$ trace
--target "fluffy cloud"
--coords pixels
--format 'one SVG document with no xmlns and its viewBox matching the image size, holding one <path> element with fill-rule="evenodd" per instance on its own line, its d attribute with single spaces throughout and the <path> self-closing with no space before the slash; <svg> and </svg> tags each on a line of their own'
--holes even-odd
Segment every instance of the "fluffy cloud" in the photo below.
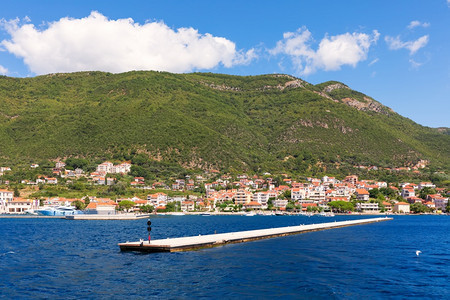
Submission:
<svg viewBox="0 0 450 300">
<path fill-rule="evenodd" d="M 312 37 L 311 33 L 306 27 L 302 27 L 295 32 L 288 32 L 283 34 L 283 40 L 278 41 L 275 48 L 268 51 L 273 55 L 282 54 L 288 55 L 292 60 L 294 65 L 302 75 L 307 75 L 313 73 L 320 69 L 327 71 L 338 70 L 344 65 L 349 65 L 355 67 L 357 63 L 366 59 L 370 46 L 378 40 L 379 34 L 376 30 L 370 35 L 362 33 L 347 33 L 330 37 L 326 36 L 320 41 L 317 51 L 311 47 L 312 41 Z"/>
<path fill-rule="evenodd" d="M 385 36 L 385 40 L 391 50 L 406 49 L 410 51 L 410 55 L 411 55 L 415 54 L 418 50 L 424 47 L 425 47 L 429 40 L 429 36 L 425 35 L 413 41 L 407 41 L 405 42 L 401 41 L 399 36 L 395 37 Z"/>
<path fill-rule="evenodd" d="M 416 21 L 411 21 L 409 25 L 407 27 L 408 29 L 412 29 L 416 27 L 422 27 L 426 28 L 430 26 L 430 23 L 426 22 L 422 22 L 415 20 Z"/>
<path fill-rule="evenodd" d="M 58 72 L 68 72 L 88 70 L 97 70 L 113 72 L 122 72 L 132 70 L 160 70 L 172 72 L 187 72 L 199 69 L 211 69 L 221 64 L 228 68 L 240 64 L 247 64 L 257 56 L 253 49 L 246 52 L 237 50 L 234 42 L 222 37 L 216 37 L 209 34 L 201 34 L 193 28 L 180 28 L 175 31 L 162 22 L 151 22 L 143 24 L 136 23 L 131 19 L 110 20 L 98 12 L 92 12 L 88 17 L 79 19 L 63 18 L 58 21 L 51 23 L 44 29 L 37 28 L 32 24 L 19 24 L 20 20 L 2 21 L 2 27 L 11 35 L 11 40 L 4 40 L 0 43 L 7 51 L 23 59 L 32 72 L 39 74 Z"/>
<path fill-rule="evenodd" d="M 8 73 L 8 69 L 4 67 L 1 65 L 0 66 L 0 75 L 6 75 Z"/>
</svg>

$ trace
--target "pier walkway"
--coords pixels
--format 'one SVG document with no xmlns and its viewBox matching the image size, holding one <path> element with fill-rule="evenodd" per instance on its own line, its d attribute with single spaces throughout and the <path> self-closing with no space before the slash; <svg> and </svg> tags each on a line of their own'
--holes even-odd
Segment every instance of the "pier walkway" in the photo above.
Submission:
<svg viewBox="0 0 450 300">
<path fill-rule="evenodd" d="M 333 222 L 304 225 L 255 230 L 215 234 L 163 239 L 146 241 L 119 243 L 121 251 L 157 252 L 168 252 L 187 251 L 218 246 L 233 243 L 238 243 L 257 240 L 290 235 L 329 229 L 387 221 L 393 218 L 375 218 Z"/>
</svg>

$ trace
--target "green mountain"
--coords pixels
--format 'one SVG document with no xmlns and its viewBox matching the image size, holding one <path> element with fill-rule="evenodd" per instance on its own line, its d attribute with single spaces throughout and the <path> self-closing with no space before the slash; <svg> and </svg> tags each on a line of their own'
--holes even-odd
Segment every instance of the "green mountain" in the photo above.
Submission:
<svg viewBox="0 0 450 300">
<path fill-rule="evenodd" d="M 119 74 L 96 72 L 81 72 L 68 74 L 53 74 L 31 78 L 18 78 L 0 77 L 0 163 L 14 165 L 42 160 L 80 157 L 95 161 L 106 159 L 143 159 L 149 162 L 178 165 L 188 169 L 203 169 L 306 172 L 312 170 L 340 168 L 353 165 L 400 166 L 412 166 L 420 160 L 429 160 L 430 165 L 449 170 L 450 138 L 447 130 L 427 128 L 399 115 L 373 99 L 338 82 L 330 82 L 314 85 L 289 75 L 233 76 L 207 73 L 175 74 L 160 72 L 131 72 Z"/>
</svg>

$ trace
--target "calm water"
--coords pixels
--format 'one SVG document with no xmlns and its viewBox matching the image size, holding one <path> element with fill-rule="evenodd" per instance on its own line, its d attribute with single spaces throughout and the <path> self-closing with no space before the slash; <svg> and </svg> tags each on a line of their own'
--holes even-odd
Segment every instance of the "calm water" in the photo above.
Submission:
<svg viewBox="0 0 450 300">
<path fill-rule="evenodd" d="M 146 237 L 146 220 L 126 221 L 72 221 L 56 219 L 0 219 L 0 298 L 125 298 L 270 298 L 274 297 L 320 299 L 388 298 L 445 299 L 450 298 L 450 216 L 396 216 L 393 221 L 336 229 L 207 249 L 193 252 L 148 254 L 124 253 L 119 252 L 118 242 L 133 241 Z M 280 217 L 202 216 L 168 216 L 152 218 L 153 238 L 173 237 L 234 231 L 344 220 L 358 217 L 338 216 L 334 218 L 291 216 Z M 423 252 L 418 258 L 415 253 L 416 249 Z"/>
</svg>

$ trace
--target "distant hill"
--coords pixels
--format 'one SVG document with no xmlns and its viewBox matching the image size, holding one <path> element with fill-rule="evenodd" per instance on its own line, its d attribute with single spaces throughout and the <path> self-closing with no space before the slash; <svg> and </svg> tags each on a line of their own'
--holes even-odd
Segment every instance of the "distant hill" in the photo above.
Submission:
<svg viewBox="0 0 450 300">
<path fill-rule="evenodd" d="M 85 72 L 65 74 L 53 74 L 31 78 L 18 78 L 0 77 L 0 163 L 12 165 L 50 159 L 73 157 L 82 157 L 100 161 L 104 159 L 132 159 L 137 156 L 178 165 L 188 169 L 206 169 L 235 170 L 308 172 L 314 169 L 339 168 L 354 165 L 398 166 L 413 165 L 422 159 L 441 169 L 449 170 L 450 144 L 449 131 L 424 127 L 398 114 L 370 97 L 351 89 L 342 83 L 332 81 L 314 85 L 288 75 L 235 76 L 205 73 L 179 74 L 141 71 L 116 74 L 97 72 Z"/>
</svg>

